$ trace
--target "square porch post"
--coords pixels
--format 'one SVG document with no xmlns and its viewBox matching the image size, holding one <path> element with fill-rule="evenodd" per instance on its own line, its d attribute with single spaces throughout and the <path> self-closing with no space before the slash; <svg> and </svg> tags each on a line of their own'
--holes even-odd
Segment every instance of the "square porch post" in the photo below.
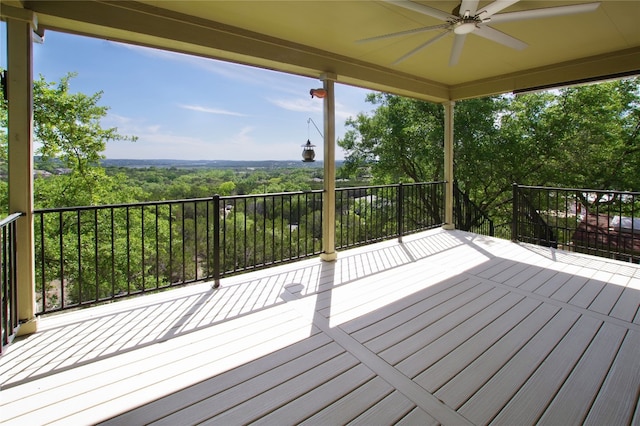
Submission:
<svg viewBox="0 0 640 426">
<path fill-rule="evenodd" d="M 324 180 L 322 234 L 322 239 L 323 249 L 320 256 L 323 261 L 335 261 L 337 257 L 335 246 L 335 231 L 336 227 L 335 208 L 335 102 L 334 83 L 337 75 L 328 73 L 322 75 L 323 87 L 326 91 L 326 96 L 324 99 L 324 153 L 323 161 L 324 165 Z"/>
<path fill-rule="evenodd" d="M 32 12 L 2 4 L 2 16 L 7 24 L 7 46 L 8 150 L 8 169 L 9 213 L 23 212 L 23 216 L 17 220 L 17 246 L 16 261 L 18 316 L 20 324 L 17 335 L 31 334 L 37 330 L 37 320 L 35 313 L 34 235 L 33 224 L 33 142 L 32 138 L 33 100 L 33 73 L 32 68 L 33 56 L 32 52 L 33 32 L 36 27 L 36 18 Z"/>
<path fill-rule="evenodd" d="M 444 103 L 444 178 L 445 182 L 444 199 L 444 224 L 442 227 L 445 229 L 455 229 L 455 225 L 453 222 L 453 108 L 456 102 L 451 101 Z"/>
<path fill-rule="evenodd" d="M 454 173 L 453 160 L 454 152 L 453 148 L 454 134 L 454 108 L 455 102 L 449 101 L 444 104 L 444 153 L 444 166 L 445 192 L 445 218 L 443 228 L 451 230 L 455 228 L 453 217 L 453 213 L 454 203 L 453 199 L 454 195 L 454 189 L 453 185 L 454 179 Z"/>
</svg>

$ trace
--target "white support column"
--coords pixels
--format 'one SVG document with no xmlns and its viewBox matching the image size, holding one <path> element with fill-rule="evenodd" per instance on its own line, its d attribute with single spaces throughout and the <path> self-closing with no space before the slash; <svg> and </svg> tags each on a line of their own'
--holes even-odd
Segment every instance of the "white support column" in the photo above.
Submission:
<svg viewBox="0 0 640 426">
<path fill-rule="evenodd" d="M 323 261 L 335 261 L 337 257 L 335 249 L 335 231 L 336 227 L 335 212 L 335 102 L 334 83 L 337 77 L 333 74 L 324 74 L 321 78 L 323 81 L 323 87 L 326 91 L 326 96 L 324 99 L 324 185 L 323 202 L 323 216 L 322 231 L 323 251 L 320 256 Z"/>
<path fill-rule="evenodd" d="M 453 147 L 454 143 L 454 108 L 455 102 L 451 101 L 444 104 L 444 125 L 445 129 L 444 136 L 444 178 L 446 182 L 445 187 L 445 217 L 443 229 L 455 229 L 453 218 L 454 196 L 453 188 L 454 174 L 453 160 L 454 152 Z"/>
<path fill-rule="evenodd" d="M 17 222 L 17 281 L 18 313 L 20 324 L 17 335 L 33 334 L 37 328 L 37 320 L 35 316 L 34 238 L 33 223 L 33 167 L 32 112 L 33 100 L 32 45 L 33 30 L 36 24 L 34 15 L 29 11 L 3 6 L 3 13 L 7 22 L 7 41 L 8 131 L 9 213 L 21 212 L 25 214 Z"/>
</svg>

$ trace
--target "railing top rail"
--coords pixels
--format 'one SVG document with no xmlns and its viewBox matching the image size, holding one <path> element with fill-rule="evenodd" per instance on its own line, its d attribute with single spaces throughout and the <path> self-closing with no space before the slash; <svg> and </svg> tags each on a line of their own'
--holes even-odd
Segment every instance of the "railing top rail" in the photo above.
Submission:
<svg viewBox="0 0 640 426">
<path fill-rule="evenodd" d="M 336 192 L 340 192 L 352 190 L 378 189 L 383 188 L 397 187 L 399 185 L 397 184 L 387 184 L 385 185 L 361 186 L 355 187 L 344 187 L 336 188 Z"/>
<path fill-rule="evenodd" d="M 0 221 L 0 228 L 5 226 L 15 221 L 25 213 L 19 212 L 17 212 L 12 214 L 1 220 Z"/>
<path fill-rule="evenodd" d="M 133 207 L 163 205 L 170 204 L 189 203 L 210 201 L 214 199 L 213 195 L 212 197 L 207 197 L 169 200 L 153 201 L 130 203 L 111 204 L 94 206 L 78 206 L 51 208 L 39 209 L 34 210 L 34 213 L 52 213 L 57 212 L 80 211 Z M 256 194 L 229 196 L 221 196 L 220 200 L 228 200 L 246 198 L 259 198 L 263 197 L 299 195 L 311 193 L 320 193 L 325 192 L 322 190 L 312 190 L 308 191 L 300 191 L 273 193 Z"/>
<path fill-rule="evenodd" d="M 406 183 L 402 183 L 403 186 L 414 186 L 432 184 L 444 184 L 448 182 L 444 180 L 440 180 L 442 181 L 438 181 L 420 182 Z"/>
<path fill-rule="evenodd" d="M 375 189 L 393 187 L 397 187 L 401 184 L 388 184 L 384 185 L 363 186 L 355 187 L 346 187 L 336 188 L 336 191 L 360 190 L 371 189 Z M 445 181 L 433 181 L 429 182 L 424 182 L 404 183 L 400 183 L 404 186 L 414 186 L 432 184 L 442 184 L 447 182 Z"/>
<path fill-rule="evenodd" d="M 209 201 L 213 200 L 213 197 L 208 197 L 181 199 L 127 203 L 112 204 L 93 206 L 76 206 L 38 209 L 34 210 L 35 214 L 45 213 L 98 210 L 118 208 L 165 205 L 169 204 L 188 203 Z M 297 195 L 324 193 L 324 190 L 306 190 L 304 191 L 298 191 L 270 193 L 224 196 L 220 196 L 221 200 L 245 199 Z M 367 186 L 337 188 L 336 191 L 358 190 L 373 189 L 389 187 L 397 187 L 398 183 L 389 185 Z M 444 181 L 434 181 L 430 182 L 403 183 L 404 186 L 413 186 L 429 184 L 438 184 L 447 183 Z"/>
<path fill-rule="evenodd" d="M 112 204 L 93 206 L 77 206 L 53 208 L 39 209 L 34 210 L 34 213 L 46 213 L 85 210 L 107 209 L 114 208 L 149 206 L 169 204 L 201 202 L 206 201 L 211 201 L 213 197 L 206 197 L 202 198 L 195 198 L 171 200 L 153 201 L 130 203 Z"/>
<path fill-rule="evenodd" d="M 573 188 L 556 187 L 542 186 L 533 186 L 527 185 L 513 184 L 517 187 L 526 189 L 547 190 L 566 191 L 575 192 L 592 193 L 594 192 L 612 194 L 618 194 L 627 195 L 640 196 L 640 192 L 632 191 L 625 191 L 602 189 Z"/>
<path fill-rule="evenodd" d="M 299 195 L 315 193 L 323 193 L 325 190 L 307 190 L 305 191 L 299 191 L 283 192 L 273 193 L 251 194 L 241 195 L 225 196 L 221 196 L 220 199 L 223 200 L 241 199 L 248 198 L 260 198 L 267 197 L 284 196 Z"/>
</svg>

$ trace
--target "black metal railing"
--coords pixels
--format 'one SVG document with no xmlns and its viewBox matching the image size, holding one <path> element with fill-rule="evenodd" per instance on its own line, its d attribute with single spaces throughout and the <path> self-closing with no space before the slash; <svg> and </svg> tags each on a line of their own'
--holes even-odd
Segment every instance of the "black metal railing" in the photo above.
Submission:
<svg viewBox="0 0 640 426">
<path fill-rule="evenodd" d="M 37 312 L 41 314 L 83 306 L 210 279 L 217 285 L 221 277 L 293 261 L 319 254 L 322 250 L 323 190 L 235 196 L 216 196 L 204 198 L 99 206 L 41 209 L 34 212 Z M 431 182 L 336 189 L 336 248 L 341 249 L 393 238 L 441 226 L 444 218 L 444 182 Z M 493 225 L 469 200 L 458 192 L 456 204 L 456 227 L 492 235 Z"/>
<path fill-rule="evenodd" d="M 430 182 L 428 183 L 418 183 L 342 188 L 336 190 L 336 248 L 340 249 L 373 243 L 379 241 L 394 238 L 432 228 L 442 225 L 444 216 L 444 182 Z"/>
<path fill-rule="evenodd" d="M 472 201 L 465 192 L 461 191 L 458 186 L 454 184 L 454 224 L 456 229 L 458 229 L 483 235 L 491 236 L 495 236 L 495 228 L 493 220 Z"/>
<path fill-rule="evenodd" d="M 4 353 L 4 347 L 12 341 L 19 325 L 17 291 L 16 267 L 17 221 L 23 213 L 14 213 L 0 221 L 0 284 L 1 296 L 0 317 L 1 335 L 0 354 Z"/>
<path fill-rule="evenodd" d="M 177 200 L 100 206 L 43 209 L 34 211 L 37 314 L 58 311 L 205 280 L 217 282 L 223 276 L 299 259 L 321 253 L 322 191 L 286 193 Z"/>
<path fill-rule="evenodd" d="M 210 278 L 212 274 L 211 228 L 213 215 L 212 198 L 98 206 L 43 209 L 34 212 L 37 313 L 43 313 L 76 307 Z"/>
<path fill-rule="evenodd" d="M 281 263 L 297 260 L 320 253 L 322 249 L 322 190 L 223 197 L 213 197 L 219 199 L 222 220 L 220 226 L 220 244 L 215 246 L 220 248 L 221 276 L 272 266 Z"/>
<path fill-rule="evenodd" d="M 626 192 L 622 191 L 524 186 L 514 184 L 512 238 L 514 240 L 632 262 L 640 264 L 640 192 Z"/>
<path fill-rule="evenodd" d="M 350 188 L 341 188 L 336 190 L 336 248 L 340 249 L 362 245 L 397 237 L 442 225 L 444 202 L 444 182 L 430 182 L 424 183 L 370 186 Z"/>
</svg>

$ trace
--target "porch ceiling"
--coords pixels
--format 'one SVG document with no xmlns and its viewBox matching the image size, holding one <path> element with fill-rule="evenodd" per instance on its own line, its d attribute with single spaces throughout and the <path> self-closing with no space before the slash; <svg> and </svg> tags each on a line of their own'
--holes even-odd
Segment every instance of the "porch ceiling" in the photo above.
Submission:
<svg viewBox="0 0 640 426">
<path fill-rule="evenodd" d="M 381 1 L 313 1 L 45 1 L 3 2 L 35 11 L 39 27 L 110 39 L 245 64 L 317 78 L 326 73 L 336 74 L 338 82 L 438 102 L 454 100 L 638 73 L 640 69 L 640 32 L 637 22 L 640 11 L 640 1 L 603 1 L 595 12 L 491 25 L 527 43 L 529 47 L 519 51 L 471 34 L 467 38 L 458 65 L 448 65 L 454 37 L 450 34 L 395 66 L 393 61 L 438 34 L 433 32 L 415 34 L 365 43 L 356 43 L 358 39 L 443 23 L 439 20 Z M 501 11 L 508 12 L 583 3 L 590 1 L 529 1 L 523 0 Z M 457 1 L 421 1 L 421 3 L 449 13 L 457 5 Z M 480 1 L 481 7 L 491 2 Z"/>
</svg>

